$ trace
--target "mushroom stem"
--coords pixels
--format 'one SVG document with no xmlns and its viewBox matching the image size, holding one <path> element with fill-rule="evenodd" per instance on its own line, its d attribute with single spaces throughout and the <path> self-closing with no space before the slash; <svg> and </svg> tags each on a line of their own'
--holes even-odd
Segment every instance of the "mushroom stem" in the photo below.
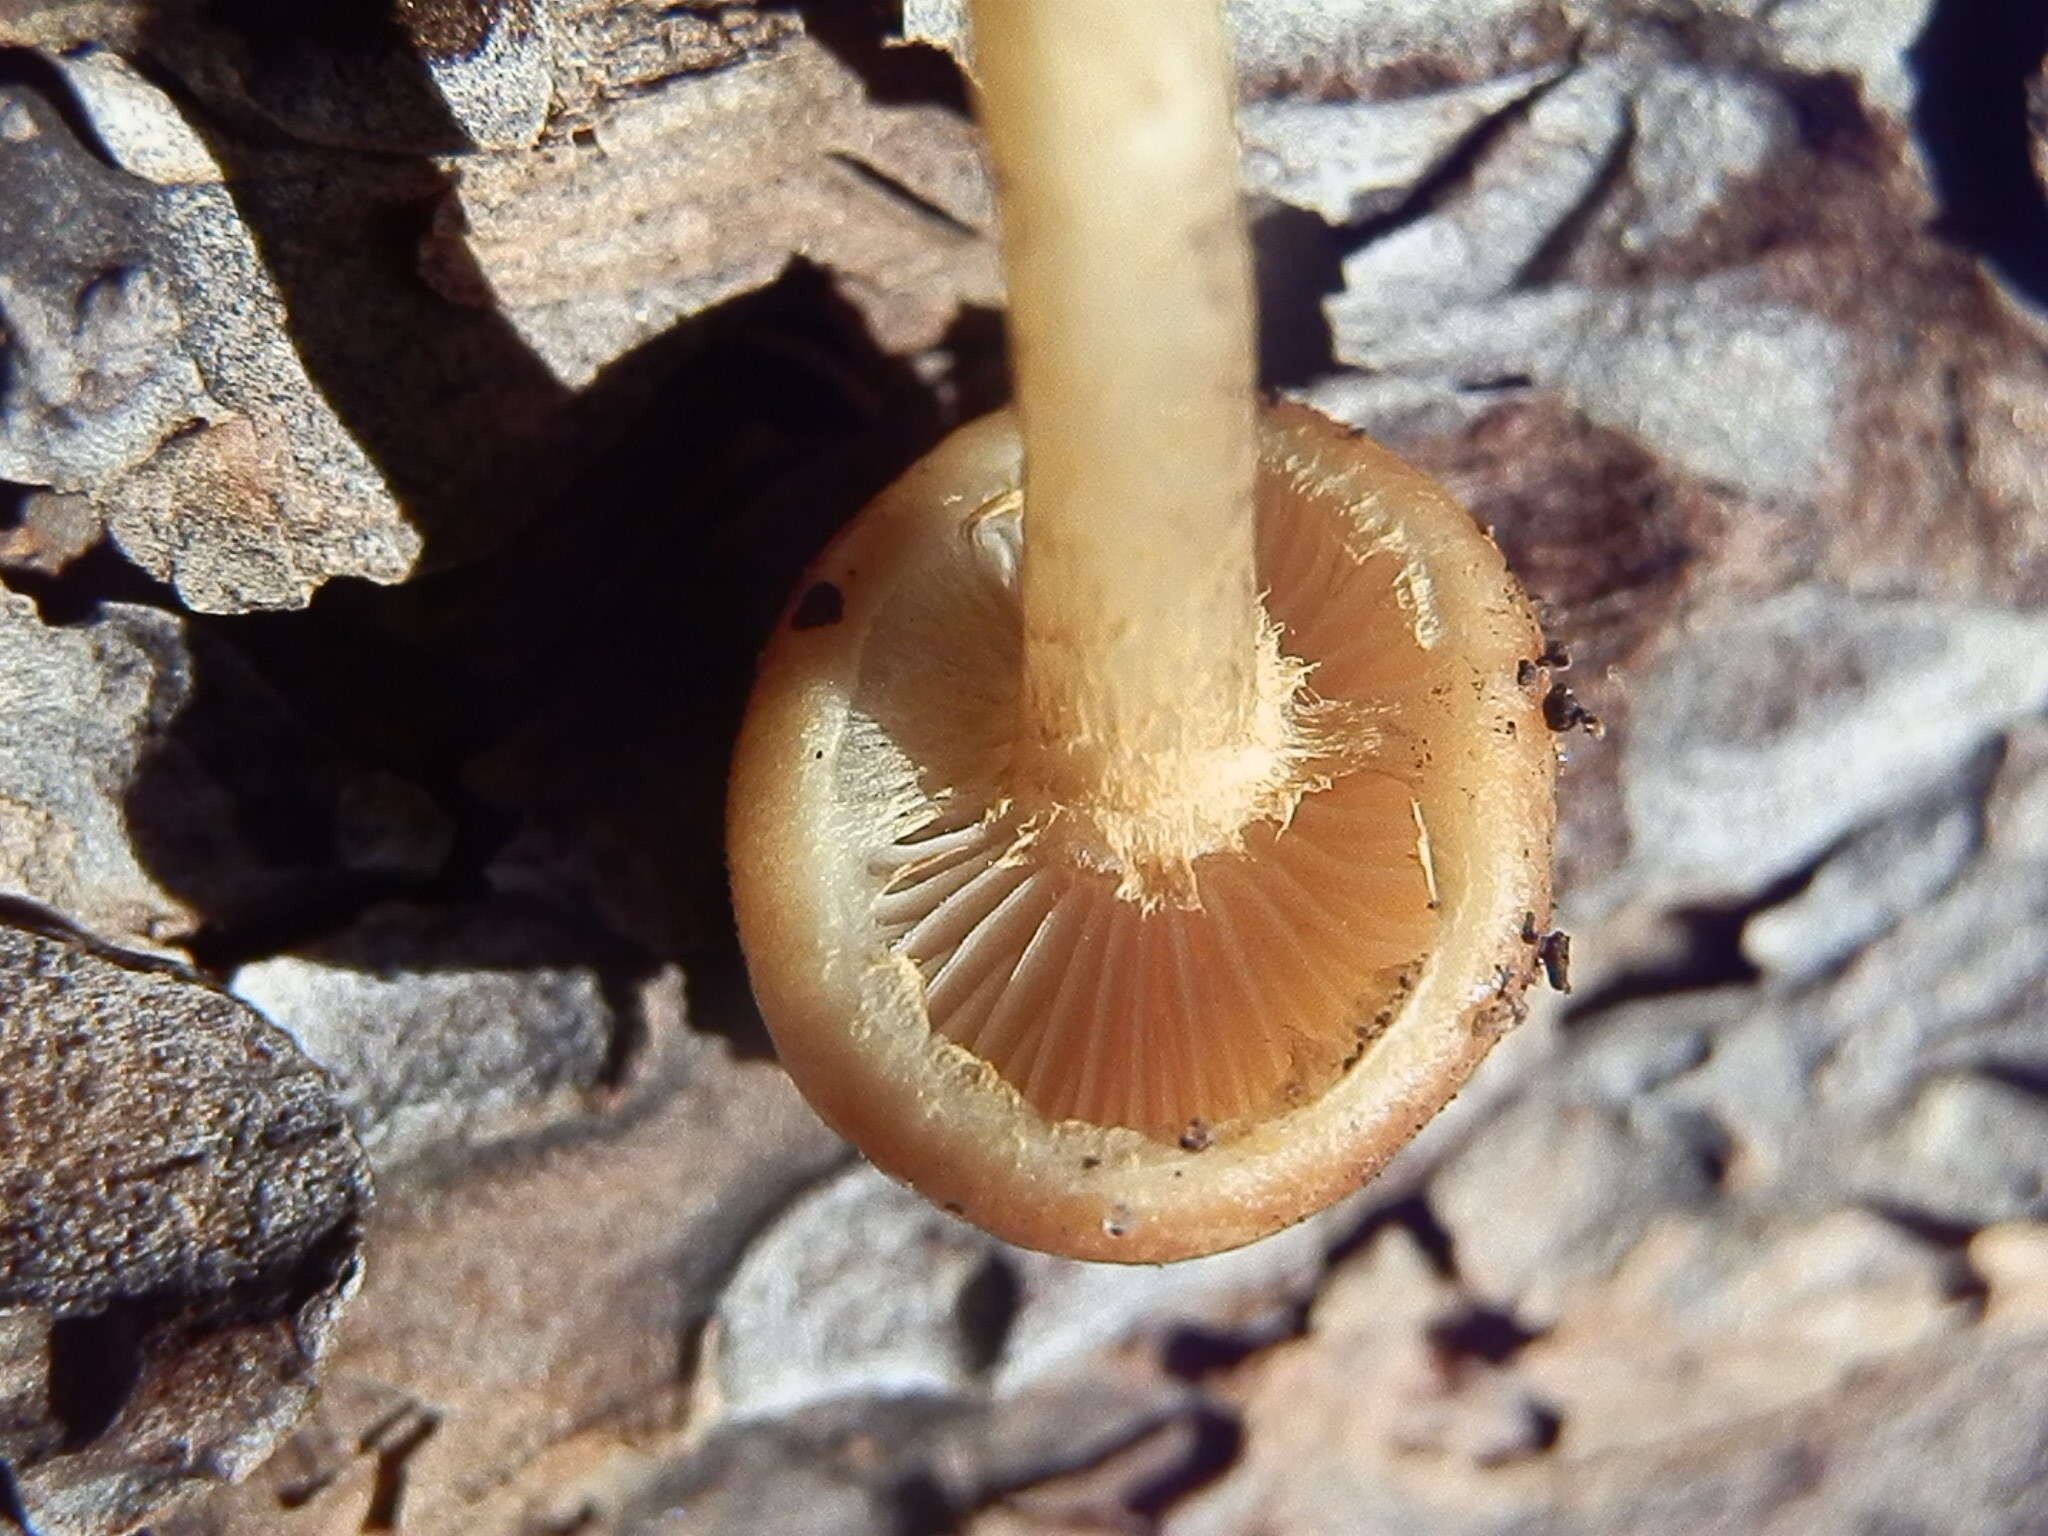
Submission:
<svg viewBox="0 0 2048 1536">
<path fill-rule="evenodd" d="M 972 24 L 982 113 L 998 178 L 1025 482 L 1022 599 L 1025 653 L 1017 768 L 1021 781 L 1095 830 L 1107 857 L 1178 864 L 1233 837 L 1274 780 L 1284 736 L 1276 650 L 1266 634 L 1254 573 L 1255 383 L 1250 255 L 1239 197 L 1229 53 L 1217 0 L 975 0 Z"/>
</svg>

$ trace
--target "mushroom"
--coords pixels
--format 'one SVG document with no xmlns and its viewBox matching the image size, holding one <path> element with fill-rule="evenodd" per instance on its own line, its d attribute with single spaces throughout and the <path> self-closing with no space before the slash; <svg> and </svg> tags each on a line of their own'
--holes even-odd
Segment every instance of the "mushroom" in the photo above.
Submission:
<svg viewBox="0 0 2048 1536">
<path fill-rule="evenodd" d="M 980 0 L 972 14 L 982 110 L 1001 191 L 1018 406 L 960 429 L 873 502 L 814 563 L 765 650 L 734 760 L 728 831 L 736 914 L 756 995 L 787 1071 L 822 1115 L 884 1170 L 1008 1241 L 1079 1257 L 1157 1262 L 1235 1247 L 1304 1217 L 1367 1179 L 1449 1099 L 1520 1010 L 1548 909 L 1556 752 L 1540 711 L 1543 643 L 1527 602 L 1491 541 L 1443 490 L 1384 450 L 1300 407 L 1255 404 L 1248 247 L 1239 206 L 1226 44 L 1215 0 Z"/>
</svg>

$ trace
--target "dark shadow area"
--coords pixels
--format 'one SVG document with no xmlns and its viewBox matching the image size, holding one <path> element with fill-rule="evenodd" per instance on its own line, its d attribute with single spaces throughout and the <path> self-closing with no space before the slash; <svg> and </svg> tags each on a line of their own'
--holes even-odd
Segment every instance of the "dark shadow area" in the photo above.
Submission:
<svg viewBox="0 0 2048 1536">
<path fill-rule="evenodd" d="M 1373 1209 L 1354 1229 L 1335 1240 L 1326 1252 L 1326 1266 L 1332 1269 L 1364 1250 L 1385 1230 L 1392 1227 L 1406 1231 L 1440 1279 L 1455 1280 L 1458 1274 L 1453 1237 L 1435 1214 L 1425 1195 L 1418 1193 Z"/>
<path fill-rule="evenodd" d="M 956 1323 L 964 1345 L 967 1368 L 977 1373 L 988 1371 L 999 1361 L 1005 1349 L 1022 1300 L 1022 1287 L 1014 1264 L 999 1250 L 991 1250 L 959 1293 L 955 1308 Z"/>
<path fill-rule="evenodd" d="M 1750 920 L 1805 893 L 1823 868 L 1871 829 L 1869 823 L 1850 828 L 1804 863 L 1750 894 L 1720 901 L 1679 904 L 1663 916 L 1675 933 L 1664 953 L 1610 978 L 1601 987 L 1573 998 L 1560 1021 L 1568 1030 L 1592 1023 L 1614 1008 L 1649 998 L 1752 984 L 1765 980 L 1765 973 L 1748 958 L 1741 941 Z M 1954 771 L 1953 782 L 1973 808 L 1973 850 L 1983 837 L 1982 807 L 2006 755 L 2007 743 L 2001 738 L 1988 742 Z M 1858 950 L 1851 948 L 1803 978 L 1802 987 L 1824 986 L 1855 960 Z M 1896 925 L 1913 921 L 1910 912 L 1895 917 Z"/>
<path fill-rule="evenodd" d="M 91 621 L 110 602 L 178 609 L 176 593 L 129 561 L 110 540 L 102 536 L 81 556 L 59 571 L 47 572 L 12 566 L 5 571 L 5 587 L 35 600 L 39 616 L 48 624 L 63 626 Z"/>
<path fill-rule="evenodd" d="M 1977 1223 L 1947 1215 L 1940 1215 L 1907 1205 L 1881 1200 L 1867 1203 L 1865 1208 L 1915 1241 L 1942 1253 L 1946 1261 L 1943 1290 L 1945 1299 L 1973 1307 L 1981 1305 L 1990 1295 L 1990 1281 L 1969 1262 L 1967 1248 L 1982 1227 Z"/>
<path fill-rule="evenodd" d="M 1693 904 L 1675 908 L 1668 916 L 1680 935 L 1672 956 L 1620 974 L 1567 1007 L 1563 1022 L 1569 1027 L 1582 1026 L 1627 1003 L 1674 994 L 1750 984 L 1760 979 L 1762 973 L 1741 950 L 1741 935 L 1751 917 L 1798 892 L 1796 885 L 1775 899 L 1719 904 Z"/>
<path fill-rule="evenodd" d="M 72 140 L 84 147 L 108 168 L 112 168 L 111 158 L 99 140 L 86 113 L 73 95 L 63 74 L 50 60 L 32 49 L 21 47 L 0 47 L 0 86 L 22 85 L 33 91 L 44 107 L 58 119 Z"/>
<path fill-rule="evenodd" d="M 1764 975 L 1742 950 L 1742 934 L 1752 918 L 1801 894 L 1825 862 L 1826 854 L 1776 880 L 1755 895 L 1722 903 L 1693 903 L 1675 907 L 1665 916 L 1677 933 L 1669 955 L 1621 973 L 1569 1003 L 1562 1017 L 1565 1028 L 1579 1028 L 1626 1004 L 1647 999 L 1755 983 Z"/>
<path fill-rule="evenodd" d="M 942 206 L 926 197 L 904 182 L 853 154 L 842 151 L 827 151 L 828 158 L 896 202 L 908 207 L 956 235 L 970 238 L 978 234 L 974 227 L 964 222 Z"/>
<path fill-rule="evenodd" d="M 2048 1100 L 2048 1060 L 2026 1060 L 1998 1059 L 1978 1064 L 1975 1070 L 1984 1077 L 2020 1092 Z"/>
<path fill-rule="evenodd" d="M 1920 1242 L 1932 1247 L 1962 1251 L 1982 1228 L 1981 1224 L 1934 1213 L 1892 1201 L 1879 1200 L 1869 1203 L 1867 1207 L 1871 1212 Z"/>
<path fill-rule="evenodd" d="M 1717 1191 L 1725 1188 L 1738 1150 L 1734 1136 L 1720 1120 L 1704 1109 L 1693 1108 L 1679 1111 L 1673 1118 L 1672 1127 L 1705 1188 Z"/>
<path fill-rule="evenodd" d="M 1323 299 L 1344 289 L 1339 233 L 1315 213 L 1275 202 L 1253 212 L 1250 229 L 1258 312 L 1258 376 L 1261 387 L 1272 392 L 1304 385 L 1338 370 L 1331 329 L 1323 308 Z"/>
<path fill-rule="evenodd" d="M 1390 234 L 1434 212 L 1448 196 L 1467 183 L 1482 160 L 1505 135 L 1524 121 L 1542 97 L 1571 75 L 1569 71 L 1534 86 L 1527 94 L 1475 125 L 1456 146 L 1412 186 L 1393 207 L 1357 219 L 1336 231 L 1340 258 L 1350 256 Z"/>
<path fill-rule="evenodd" d="M 1494 1366 L 1505 1364 L 1520 1350 L 1543 1335 L 1543 1329 L 1527 1327 L 1511 1313 L 1501 1308 L 1476 1305 L 1431 1324 L 1425 1332 L 1429 1345 L 1442 1357 L 1453 1360 L 1475 1360 Z"/>
<path fill-rule="evenodd" d="M 1872 170 L 1879 170 L 1886 143 L 1866 109 L 1857 79 L 1843 71 L 1831 71 L 1819 74 L 1776 73 L 1771 78 L 1791 113 L 1803 149 L 1830 160 L 1847 160 Z"/>
<path fill-rule="evenodd" d="M 396 588 L 334 581 L 303 612 L 194 618 L 192 693 L 128 798 L 131 837 L 156 879 L 209 914 L 193 950 L 213 970 L 313 940 L 376 901 L 481 902 L 515 895 L 556 909 L 569 953 L 531 953 L 529 966 L 600 962 L 625 993 L 668 960 L 685 965 L 695 1020 L 764 1052 L 733 934 L 722 860 L 725 767 L 759 647 L 802 567 L 834 530 L 943 431 L 949 419 L 906 364 L 879 351 L 824 272 L 797 262 L 774 285 L 697 317 L 616 366 L 659 376 L 646 407 L 579 487 L 493 558 Z M 427 870 L 352 869 L 338 829 L 342 791 L 367 772 L 420 787 L 453 826 L 448 854 Z M 230 786 L 239 852 L 276 878 L 218 871 L 220 840 L 195 837 L 183 816 L 199 782 Z M 449 952 L 445 968 L 501 965 L 503 957 Z M 260 701 L 287 701 L 298 721 L 268 720 Z"/>
<path fill-rule="evenodd" d="M 1197 1325 L 1177 1327 L 1164 1338 L 1160 1363 L 1173 1376 L 1192 1383 L 1235 1368 L 1248 1359 L 1287 1340 L 1306 1336 L 1314 1298 L 1313 1292 L 1255 1322 L 1234 1329 Z M 1371 1208 L 1352 1228 L 1339 1234 L 1324 1250 L 1324 1273 L 1332 1272 L 1362 1255 L 1380 1236 L 1393 1229 L 1404 1233 L 1440 1280 L 1456 1283 L 1459 1275 L 1454 1239 L 1435 1213 L 1422 1191 Z M 1476 1304 L 1439 1320 L 1428 1332 L 1430 1344 L 1447 1358 L 1471 1358 L 1498 1364 L 1541 1334 L 1501 1309 Z"/>
<path fill-rule="evenodd" d="M 6 1522 L 6 1528 L 22 1533 L 32 1533 L 27 1514 L 11 1469 L 5 1459 L 0 1459 L 0 1521 Z"/>
<path fill-rule="evenodd" d="M 1169 1330 L 1163 1341 L 1160 1354 L 1162 1368 L 1178 1379 L 1194 1382 L 1231 1370 L 1261 1352 L 1288 1339 L 1302 1336 L 1307 1330 L 1311 1301 L 1306 1298 L 1287 1307 L 1276 1309 L 1269 1318 L 1255 1325 L 1228 1330 L 1204 1325 L 1181 1325 Z"/>
<path fill-rule="evenodd" d="M 96 1314 L 61 1317 L 51 1327 L 48 1346 L 49 1373 L 47 1391 L 51 1415 L 63 1428 L 65 1449 L 74 1450 L 94 1442 L 112 1426 L 143 1376 L 146 1323 L 137 1304 L 117 1301 Z"/>
<path fill-rule="evenodd" d="M 892 1536 L 945 1536 L 962 1528 L 963 1516 L 954 1499 L 941 1481 L 928 1470 L 919 1469 L 900 1477 L 885 1490 L 883 1500 Z"/>
<path fill-rule="evenodd" d="M 1143 1520 L 1156 1521 L 1173 1506 L 1222 1477 L 1234 1465 L 1243 1450 L 1245 1434 L 1242 1424 L 1234 1415 L 1217 1405 L 1199 1404 L 1186 1415 L 1189 1433 L 1186 1451 L 1170 1465 L 1143 1480 L 1125 1496 L 1125 1508 Z"/>
<path fill-rule="evenodd" d="M 1937 231 L 1977 253 L 2011 289 L 2038 308 L 2048 308 L 2048 191 L 2031 160 L 2028 83 L 2048 54 L 2048 7 L 2035 0 L 1936 0 L 1928 24 L 1907 56 L 1918 86 L 1911 122 L 1925 155 L 1942 209 Z"/>
<path fill-rule="evenodd" d="M 765 9 L 792 9 L 801 15 L 805 29 L 861 79 L 870 99 L 885 104 L 922 103 L 941 106 L 966 117 L 971 109 L 968 83 L 949 53 L 927 44 L 888 43 L 885 39 L 902 36 L 902 0 L 781 0 Z"/>
<path fill-rule="evenodd" d="M 11 895 L 0 895 L 0 923 L 64 942 L 93 947 L 93 939 L 79 931 L 71 921 L 62 914 L 35 902 Z"/>
<path fill-rule="evenodd" d="M 1550 286 L 1567 277 L 1572 257 L 1585 240 L 1627 176 L 1639 133 L 1631 113 L 1602 161 L 1595 177 L 1565 216 L 1557 221 L 1517 272 L 1512 285 L 1515 290 L 1533 290 Z"/>
<path fill-rule="evenodd" d="M 430 1411 L 409 1407 L 398 1421 L 379 1428 L 383 1431 L 361 1449 L 375 1454 L 376 1464 L 370 1499 L 361 1527 L 364 1532 L 394 1531 L 400 1529 L 410 1459 L 439 1429 L 439 1416 Z"/>
</svg>

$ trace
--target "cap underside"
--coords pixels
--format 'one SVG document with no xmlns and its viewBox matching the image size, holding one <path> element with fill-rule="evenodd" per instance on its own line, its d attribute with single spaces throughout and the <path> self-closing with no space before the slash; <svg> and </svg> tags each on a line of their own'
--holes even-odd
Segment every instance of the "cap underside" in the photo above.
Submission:
<svg viewBox="0 0 2048 1536">
<path fill-rule="evenodd" d="M 1277 467 L 1266 471 L 1259 493 L 1259 581 L 1285 653 L 1310 665 L 1299 710 L 1329 731 L 1337 747 L 1314 760 L 1288 816 L 1245 827 L 1240 844 L 1195 859 L 1191 902 L 1134 900 L 1115 871 L 1076 857 L 1047 827 L 1058 815 L 1015 794 L 1009 771 L 1021 667 L 1021 619 L 1016 595 L 1017 497 L 1005 497 L 963 518 L 958 537 L 918 559 L 878 610 L 860 664 L 838 773 L 847 798 L 881 806 L 868 859 L 873 940 L 917 966 L 929 1028 L 985 1061 L 1043 1118 L 1129 1128 L 1166 1143 L 1218 1139 L 1315 1099 L 1368 1049 L 1436 940 L 1437 916 L 1427 821 L 1413 783 L 1427 756 L 1409 722 L 1430 715 L 1440 631 L 1425 573 L 1387 536 L 1362 546 L 1352 518 Z"/>
</svg>

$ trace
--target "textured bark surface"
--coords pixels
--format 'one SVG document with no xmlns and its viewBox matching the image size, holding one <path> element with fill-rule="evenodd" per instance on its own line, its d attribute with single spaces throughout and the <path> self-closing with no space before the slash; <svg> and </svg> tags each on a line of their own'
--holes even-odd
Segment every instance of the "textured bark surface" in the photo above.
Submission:
<svg viewBox="0 0 2048 1536">
<path fill-rule="evenodd" d="M 1559 879 L 1577 990 L 1543 998 L 1460 1099 L 1376 1184 L 1316 1221 L 1233 1255 L 1157 1270 L 1102 1269 L 1007 1249 L 883 1182 L 821 1128 L 768 1057 L 731 936 L 720 841 L 724 764 L 760 638 L 804 562 L 873 491 L 1004 390 L 991 198 L 967 113 L 956 5 L 499 0 L 276 7 L 233 0 L 0 0 L 0 1313 L 0 1531 L 226 1533 L 1225 1533 L 2040 1530 L 2048 1519 L 2048 21 L 2023 0 L 1232 0 L 1271 386 L 1371 430 L 1463 494 L 1535 594 L 1604 735 L 1570 734 Z"/>
<path fill-rule="evenodd" d="M 0 1445 L 15 1522 L 52 1536 L 126 1528 L 192 1482 L 241 1476 L 260 1464 L 304 1410 L 339 1307 L 360 1278 L 361 1225 L 369 1200 L 368 1170 L 326 1076 L 280 1031 L 243 1005 L 179 972 L 120 962 L 79 943 L 0 924 Z"/>
</svg>

